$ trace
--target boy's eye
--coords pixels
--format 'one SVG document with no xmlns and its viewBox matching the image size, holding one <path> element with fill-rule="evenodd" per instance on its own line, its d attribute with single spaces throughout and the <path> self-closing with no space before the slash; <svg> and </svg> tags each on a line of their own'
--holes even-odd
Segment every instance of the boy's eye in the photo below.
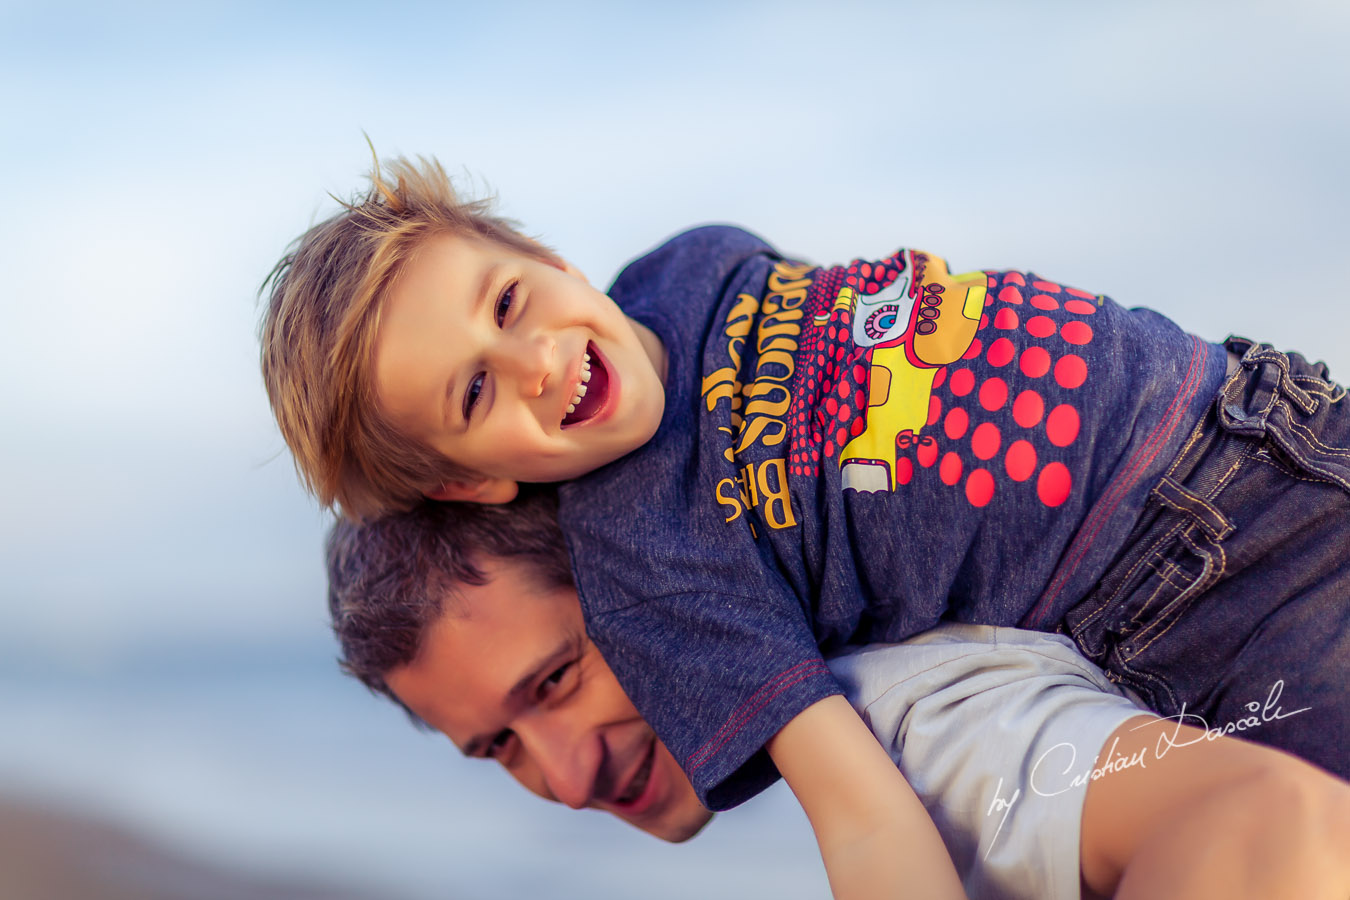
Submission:
<svg viewBox="0 0 1350 900">
<path fill-rule="evenodd" d="M 495 320 L 498 325 L 502 326 L 512 305 L 515 283 L 512 283 L 507 286 L 498 299 L 495 309 Z"/>
<path fill-rule="evenodd" d="M 482 391 L 485 378 L 484 373 L 478 373 L 471 380 L 464 394 L 463 407 L 463 417 L 467 420 L 469 419 Z"/>
</svg>

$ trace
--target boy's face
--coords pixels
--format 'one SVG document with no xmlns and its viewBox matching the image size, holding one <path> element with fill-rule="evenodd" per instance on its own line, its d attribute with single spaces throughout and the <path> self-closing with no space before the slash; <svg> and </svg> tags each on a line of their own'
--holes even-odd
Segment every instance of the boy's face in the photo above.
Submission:
<svg viewBox="0 0 1350 900">
<path fill-rule="evenodd" d="M 513 482 L 549 482 L 577 477 L 638 448 L 654 434 L 664 410 L 664 350 L 651 332 L 626 317 L 612 300 L 592 287 L 571 266 L 558 267 L 481 238 L 440 234 L 426 240 L 415 252 L 384 299 L 375 348 L 374 376 L 378 403 L 395 428 L 489 479 Z M 484 499 L 452 492 L 441 499 Z"/>
<path fill-rule="evenodd" d="M 473 758 L 495 759 L 532 793 L 577 808 L 603 809 L 641 829 L 671 842 L 690 838 L 713 816 L 698 800 L 687 777 L 632 704 L 605 662 L 586 636 L 579 603 L 573 588 L 543 588 L 532 571 L 518 564 L 488 559 L 482 567 L 489 579 L 485 585 L 460 585 L 452 602 L 460 605 L 427 628 L 417 659 L 386 674 L 386 683 L 402 702 Z"/>
</svg>

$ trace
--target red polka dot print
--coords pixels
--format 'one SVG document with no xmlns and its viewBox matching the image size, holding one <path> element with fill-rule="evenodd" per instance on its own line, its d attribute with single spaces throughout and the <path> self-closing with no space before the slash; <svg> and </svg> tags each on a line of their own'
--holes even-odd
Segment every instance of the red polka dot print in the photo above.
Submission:
<svg viewBox="0 0 1350 900">
<path fill-rule="evenodd" d="M 1010 445 L 1005 456 L 1005 470 L 1010 478 L 1017 482 L 1023 482 L 1030 478 L 1035 471 L 1037 462 L 1037 455 L 1034 447 L 1028 440 L 1020 439 Z"/>
<path fill-rule="evenodd" d="M 1064 302 L 1064 309 L 1072 313 L 1083 315 L 1091 315 L 1095 313 L 1097 308 L 1094 304 L 1081 300 L 1074 299 Z"/>
<path fill-rule="evenodd" d="M 936 461 L 938 452 L 937 443 L 934 441 L 920 444 L 916 452 L 916 458 L 920 465 L 925 468 L 930 468 Z"/>
<path fill-rule="evenodd" d="M 1062 357 L 1055 363 L 1054 370 L 1055 381 L 1062 387 L 1068 389 L 1074 389 L 1081 386 L 1085 382 L 1087 375 L 1087 368 L 1086 363 L 1080 356 L 1069 354 Z"/>
<path fill-rule="evenodd" d="M 931 395 L 929 402 L 929 410 L 926 425 L 929 426 L 935 425 L 941 415 L 942 405 L 941 399 L 935 395 Z"/>
<path fill-rule="evenodd" d="M 1026 349 L 1022 354 L 1019 361 L 1019 365 L 1022 372 L 1030 378 L 1039 378 L 1045 375 L 1050 369 L 1051 361 L 1049 353 L 1043 347 L 1034 346 Z"/>
<path fill-rule="evenodd" d="M 999 337 L 988 348 L 987 359 L 990 365 L 996 367 L 1003 367 L 1009 364 L 1015 356 L 1016 350 L 1012 342 L 1007 338 Z"/>
<path fill-rule="evenodd" d="M 973 432 L 971 441 L 972 451 L 979 460 L 990 460 L 997 454 L 1001 444 L 1001 435 L 996 425 L 988 421 L 977 426 Z"/>
<path fill-rule="evenodd" d="M 1002 330 L 1012 330 L 1018 328 L 1019 322 L 1019 318 L 1015 310 L 1003 308 L 996 313 L 994 321 L 994 328 Z"/>
<path fill-rule="evenodd" d="M 1042 315 L 1036 315 L 1027 321 L 1026 326 L 1026 330 L 1035 337 L 1040 338 L 1045 338 L 1055 334 L 1057 329 L 1054 321 L 1047 317 Z"/>
<path fill-rule="evenodd" d="M 948 438 L 956 440 L 964 436 L 969 426 L 969 417 L 966 411 L 957 406 L 949 411 L 944 421 L 944 431 Z"/>
<path fill-rule="evenodd" d="M 1006 382 L 996 376 L 986 380 L 981 386 L 978 396 L 979 402 L 984 409 L 992 412 L 1002 408 L 1008 400 L 1008 388 Z"/>
<path fill-rule="evenodd" d="M 1059 308 L 1059 303 L 1055 299 L 1043 294 L 1037 294 L 1030 298 L 1030 302 L 1033 307 L 1040 310 L 1051 311 Z"/>
<path fill-rule="evenodd" d="M 895 470 L 897 483 L 902 485 L 910 483 L 914 474 L 914 468 L 912 460 L 908 457 L 902 457 L 896 460 Z"/>
<path fill-rule="evenodd" d="M 1042 280 L 1035 280 L 1032 285 L 1036 290 L 1043 291 L 1049 293 L 1057 293 L 1061 291 L 1060 285 L 1054 283 Z"/>
<path fill-rule="evenodd" d="M 939 471 L 939 477 L 946 484 L 950 486 L 954 485 L 960 480 L 963 469 L 962 460 L 956 452 L 948 452 L 943 456 Z"/>
<path fill-rule="evenodd" d="M 1042 503 L 1049 507 L 1057 507 L 1066 501 L 1071 491 L 1072 481 L 1068 468 L 1062 463 L 1053 461 L 1042 469 L 1037 480 L 1037 494 Z"/>
<path fill-rule="evenodd" d="M 934 377 L 933 386 L 934 389 L 941 387 L 947 378 L 948 372 L 946 366 L 939 369 Z"/>
<path fill-rule="evenodd" d="M 1061 337 L 1069 343 L 1077 345 L 1084 345 L 1090 342 L 1094 336 L 1091 326 L 1080 320 L 1074 320 L 1064 324 L 1060 331 Z"/>
<path fill-rule="evenodd" d="M 971 360 L 977 358 L 981 354 L 983 349 L 981 339 L 975 338 L 965 353 L 963 354 L 962 359 L 967 360 Z"/>
<path fill-rule="evenodd" d="M 1000 301 L 1012 304 L 1021 304 L 1024 298 L 1018 288 L 1011 286 L 1005 286 L 999 293 L 998 297 Z"/>
<path fill-rule="evenodd" d="M 1046 432 L 1050 442 L 1056 446 L 1065 447 L 1072 443 L 1078 435 L 1080 427 L 1080 418 L 1075 408 L 1067 404 L 1062 404 L 1055 407 L 1046 418 Z"/>
<path fill-rule="evenodd" d="M 951 378 L 950 389 L 953 394 L 959 397 L 963 397 L 969 394 L 974 388 L 975 380 L 973 372 L 969 369 L 963 368 L 952 373 Z"/>
<path fill-rule="evenodd" d="M 1015 284 L 1021 286 L 1025 286 L 1026 282 L 1022 274 L 1018 272 L 1010 272 L 1005 275 L 1004 279 L 1006 283 Z"/>
<path fill-rule="evenodd" d="M 992 501 L 995 488 L 994 478 L 988 470 L 979 468 L 972 471 L 966 481 L 965 489 L 967 500 L 975 507 L 982 508 Z"/>
<path fill-rule="evenodd" d="M 1032 428 L 1039 424 L 1044 413 L 1044 401 L 1036 391 L 1026 390 L 1018 395 L 1013 404 L 1013 416 L 1017 424 L 1024 428 Z"/>
</svg>

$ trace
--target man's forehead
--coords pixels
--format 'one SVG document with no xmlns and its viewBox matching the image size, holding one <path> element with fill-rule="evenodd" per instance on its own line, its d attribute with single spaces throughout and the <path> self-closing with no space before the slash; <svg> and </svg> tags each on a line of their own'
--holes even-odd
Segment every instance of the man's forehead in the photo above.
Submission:
<svg viewBox="0 0 1350 900">
<path fill-rule="evenodd" d="M 451 736 L 461 746 L 482 723 L 509 714 L 524 701 L 542 679 L 585 645 L 585 631 L 575 591 L 561 587 L 547 588 L 517 564 L 494 565 L 488 561 L 483 567 L 489 579 L 482 585 L 457 585 L 441 616 L 425 630 L 417 657 L 409 664 L 391 672 L 386 679 L 393 691 L 420 716 Z"/>
</svg>

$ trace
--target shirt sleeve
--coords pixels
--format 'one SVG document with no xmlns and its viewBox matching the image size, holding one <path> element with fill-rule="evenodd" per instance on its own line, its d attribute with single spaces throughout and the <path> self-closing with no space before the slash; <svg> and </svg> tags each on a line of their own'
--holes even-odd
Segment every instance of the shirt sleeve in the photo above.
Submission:
<svg viewBox="0 0 1350 900">
<path fill-rule="evenodd" d="M 842 692 L 816 645 L 799 607 L 768 596 L 756 598 L 688 593 L 659 596 L 593 618 L 588 624 L 591 635 L 635 705 L 687 773 L 701 802 L 711 810 L 724 810 L 740 804 L 769 786 L 779 776 L 763 745 L 789 721 L 816 701 Z"/>
</svg>

